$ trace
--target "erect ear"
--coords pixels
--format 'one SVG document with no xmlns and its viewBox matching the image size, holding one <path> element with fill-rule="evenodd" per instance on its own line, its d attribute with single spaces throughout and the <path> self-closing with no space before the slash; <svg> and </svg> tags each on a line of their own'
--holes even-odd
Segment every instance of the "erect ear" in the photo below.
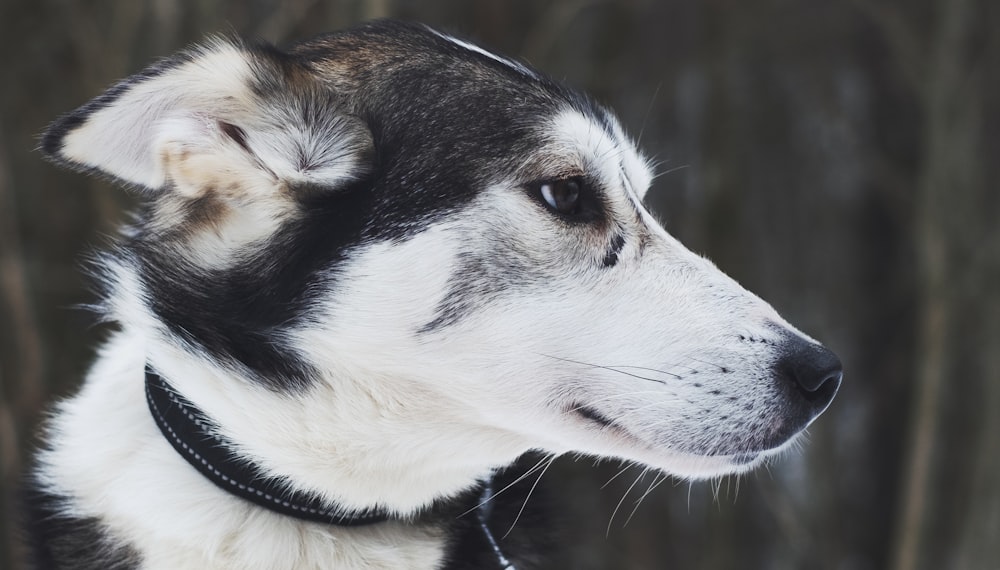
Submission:
<svg viewBox="0 0 1000 570">
<path fill-rule="evenodd" d="M 323 183 L 359 176 L 366 170 L 372 140 L 363 123 L 346 113 L 342 98 L 320 83 L 306 67 L 268 47 L 252 46 L 229 40 L 216 40 L 206 45 L 183 53 L 120 82 L 89 103 L 57 120 L 44 134 L 41 147 L 49 157 L 75 168 L 102 172 L 127 183 L 151 189 L 168 188 L 194 197 L 213 188 L 226 187 L 246 192 L 273 192 L 276 186 L 300 183 Z"/>
</svg>

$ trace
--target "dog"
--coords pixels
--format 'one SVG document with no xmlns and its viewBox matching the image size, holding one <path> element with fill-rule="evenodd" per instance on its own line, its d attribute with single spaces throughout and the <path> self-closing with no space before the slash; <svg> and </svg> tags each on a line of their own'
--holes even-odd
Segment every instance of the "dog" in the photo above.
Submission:
<svg viewBox="0 0 1000 570">
<path fill-rule="evenodd" d="M 102 318 L 115 326 L 79 392 L 56 406 L 25 493 L 31 548 L 37 567 L 87 569 L 510 569 L 545 568 L 542 533 L 516 526 L 505 540 L 498 520 L 524 507 L 502 490 L 518 478 L 503 469 L 531 450 L 545 454 L 536 469 L 565 453 L 629 460 L 680 478 L 701 479 L 748 471 L 784 450 L 832 401 L 841 383 L 842 366 L 834 354 L 784 320 L 767 304 L 669 236 L 643 204 L 652 170 L 608 109 L 520 62 L 417 24 L 381 20 L 283 48 L 216 38 L 129 77 L 51 125 L 40 141 L 42 153 L 60 165 L 110 178 L 133 189 L 144 205 L 108 251 L 94 256 Z"/>
</svg>

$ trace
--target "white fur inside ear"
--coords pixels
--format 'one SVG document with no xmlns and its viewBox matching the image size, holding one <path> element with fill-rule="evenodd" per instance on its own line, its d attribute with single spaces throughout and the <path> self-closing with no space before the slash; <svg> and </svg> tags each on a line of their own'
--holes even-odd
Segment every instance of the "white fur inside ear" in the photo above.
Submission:
<svg viewBox="0 0 1000 570">
<path fill-rule="evenodd" d="M 252 102 L 253 97 L 248 82 L 252 69 L 243 49 L 229 43 L 217 41 L 192 54 L 189 60 L 143 76 L 126 81 L 120 95 L 82 118 L 82 122 L 64 135 L 58 153 L 65 160 L 105 172 L 127 182 L 156 189 L 164 184 L 163 170 L 157 163 L 159 158 L 153 144 L 160 122 L 168 115 L 181 109 L 195 110 L 207 114 L 227 114 Z"/>
<path fill-rule="evenodd" d="M 279 181 L 276 175 L 247 148 L 225 134 L 223 123 L 208 116 L 195 114 L 166 117 L 156 125 L 152 146 L 158 156 L 154 164 L 154 178 L 170 183 L 171 190 L 186 198 L 197 198 L 209 193 L 236 198 L 244 197 L 265 197 L 274 194 Z"/>
</svg>

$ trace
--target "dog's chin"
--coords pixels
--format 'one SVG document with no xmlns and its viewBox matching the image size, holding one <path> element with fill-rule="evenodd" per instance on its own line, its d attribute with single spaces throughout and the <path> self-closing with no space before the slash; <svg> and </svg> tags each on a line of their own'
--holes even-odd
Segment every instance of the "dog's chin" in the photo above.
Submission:
<svg viewBox="0 0 1000 570">
<path fill-rule="evenodd" d="M 595 410 L 579 407 L 573 411 L 588 422 L 598 424 L 602 429 L 599 437 L 602 441 L 597 445 L 602 449 L 596 454 L 636 461 L 657 468 L 676 477 L 695 480 L 745 473 L 763 465 L 771 459 L 785 452 L 801 434 L 801 430 L 777 441 L 772 439 L 765 445 L 740 444 L 734 443 L 730 447 L 742 450 L 727 454 L 704 452 L 697 450 L 680 450 L 668 444 L 652 441 L 633 432 L 629 428 L 604 416 Z"/>
<path fill-rule="evenodd" d="M 726 455 L 705 455 L 694 453 L 681 453 L 670 450 L 659 451 L 655 449 L 652 454 L 643 453 L 641 457 L 637 457 L 641 462 L 657 468 L 678 478 L 694 480 L 709 479 L 729 475 L 736 475 L 751 471 L 767 462 L 769 458 L 781 453 L 781 449 Z"/>
<path fill-rule="evenodd" d="M 791 445 L 791 441 L 779 447 L 772 449 L 726 455 L 714 455 L 691 453 L 681 453 L 670 450 L 659 451 L 654 449 L 652 454 L 642 453 L 643 457 L 637 459 L 647 464 L 679 478 L 694 480 L 710 479 L 730 475 L 737 475 L 751 471 L 765 464 L 772 458 L 781 454 Z"/>
</svg>

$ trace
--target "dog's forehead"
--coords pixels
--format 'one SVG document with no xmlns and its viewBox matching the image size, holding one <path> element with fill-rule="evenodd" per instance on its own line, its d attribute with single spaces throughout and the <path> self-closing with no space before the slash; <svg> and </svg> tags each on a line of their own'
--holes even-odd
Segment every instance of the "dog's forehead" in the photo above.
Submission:
<svg viewBox="0 0 1000 570">
<path fill-rule="evenodd" d="M 543 75 L 521 63 L 490 51 L 471 43 L 421 25 L 389 20 L 372 22 L 343 31 L 319 36 L 291 46 L 289 50 L 294 56 L 307 60 L 322 77 L 336 84 L 342 82 L 362 90 L 365 85 L 376 84 L 397 74 L 418 71 L 437 81 L 447 78 L 456 81 L 462 79 L 498 85 L 502 83 L 520 83 L 524 88 L 533 84 L 537 87 L 552 83 Z"/>
<path fill-rule="evenodd" d="M 438 196 L 470 196 L 475 190 L 506 182 L 521 183 L 563 177 L 590 176 L 606 188 L 625 187 L 638 203 L 652 179 L 649 166 L 611 112 L 587 96 L 519 62 L 423 26 L 392 21 L 382 21 L 314 39 L 291 48 L 292 56 L 304 60 L 321 81 L 346 94 L 349 106 L 367 122 L 380 158 L 379 172 L 389 189 L 407 188 L 407 192 L 419 194 L 431 187 Z"/>
<path fill-rule="evenodd" d="M 583 94 L 568 88 L 521 63 L 493 53 L 473 44 L 421 26 L 389 21 L 374 23 L 340 33 L 320 37 L 290 48 L 293 56 L 305 60 L 320 80 L 346 93 L 351 107 L 375 123 L 378 134 L 403 135 L 409 147 L 446 144 L 459 150 L 474 150 L 477 157 L 482 158 L 499 153 L 507 154 L 524 144 L 538 145 L 551 118 L 570 110 L 590 120 L 614 138 L 614 120 L 606 110 Z"/>
</svg>

